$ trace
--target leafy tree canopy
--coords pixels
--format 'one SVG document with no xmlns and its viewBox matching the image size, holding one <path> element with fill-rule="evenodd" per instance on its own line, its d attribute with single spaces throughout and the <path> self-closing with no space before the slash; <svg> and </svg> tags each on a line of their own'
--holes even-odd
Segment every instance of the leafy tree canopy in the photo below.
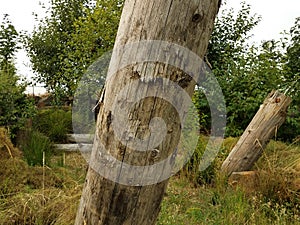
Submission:
<svg viewBox="0 0 300 225">
<path fill-rule="evenodd" d="M 102 1 L 80 0 L 51 0 L 51 6 L 48 10 L 48 17 L 41 21 L 40 25 L 36 28 L 32 35 L 27 37 L 27 44 L 28 54 L 33 65 L 33 69 L 37 74 L 37 80 L 45 84 L 48 89 L 58 95 L 65 94 L 72 96 L 77 86 L 78 82 L 90 64 L 105 52 L 113 47 L 115 37 L 121 12 L 123 1 L 118 1 L 108 0 Z"/>
<path fill-rule="evenodd" d="M 216 21 L 214 30 L 209 45 L 206 60 L 211 67 L 214 74 L 217 78 L 222 89 L 226 101 L 227 113 L 227 119 L 226 136 L 240 136 L 257 111 L 259 107 L 269 92 L 273 89 L 279 89 L 284 92 L 288 90 L 287 94 L 294 98 L 293 104 L 290 108 L 289 115 L 280 135 L 285 140 L 289 140 L 298 135 L 300 130 L 299 91 L 299 32 L 299 19 L 297 19 L 295 25 L 290 31 L 291 41 L 290 45 L 284 38 L 278 41 L 273 40 L 265 41 L 259 46 L 250 45 L 248 41 L 252 30 L 260 21 L 260 17 L 252 13 L 250 5 L 243 2 L 240 10 L 236 13 L 231 9 L 222 11 Z M 195 102 L 201 117 L 206 119 L 201 119 L 202 124 L 202 128 L 209 130 L 209 105 L 202 92 L 198 92 L 195 97 Z"/>
<path fill-rule="evenodd" d="M 219 82 L 226 100 L 228 125 L 227 126 L 227 136 L 237 136 L 241 134 L 257 111 L 259 106 L 267 95 L 273 89 L 280 89 L 284 91 L 290 86 L 288 94 L 294 98 L 294 114 L 288 118 L 288 126 L 298 124 L 296 119 L 300 109 L 295 105 L 299 104 L 299 57 L 299 17 L 296 21 L 295 26 L 290 30 L 291 42 L 281 40 L 277 41 L 273 40 L 266 41 L 259 46 L 250 45 L 248 40 L 251 36 L 251 31 L 260 22 L 260 17 L 251 11 L 251 6 L 242 1 L 240 10 L 236 12 L 232 9 L 221 11 L 215 23 L 215 27 L 210 40 L 205 60 L 211 67 Z M 123 4 L 123 0 L 118 1 L 112 0 L 51 0 L 51 6 L 48 10 L 48 15 L 27 39 L 28 54 L 33 65 L 33 69 L 37 74 L 38 81 L 43 82 L 47 88 L 58 96 L 65 95 L 73 96 L 79 81 L 90 65 L 105 52 L 113 47 Z M 209 116 L 210 112 L 208 103 L 203 93 L 199 90 L 194 97 L 194 101 L 199 111 L 201 125 L 208 133 L 210 120 Z"/>
<path fill-rule="evenodd" d="M 20 79 L 16 73 L 16 69 L 14 63 L 14 56 L 17 49 L 18 49 L 19 37 L 18 33 L 15 28 L 12 24 L 7 15 L 5 15 L 2 23 L 0 26 L 0 126 L 3 126 L 9 129 L 11 136 L 14 137 L 18 129 L 22 128 L 27 120 L 34 112 L 34 107 L 32 103 L 26 96 L 24 93 L 26 86 L 24 83 L 20 84 Z"/>
</svg>

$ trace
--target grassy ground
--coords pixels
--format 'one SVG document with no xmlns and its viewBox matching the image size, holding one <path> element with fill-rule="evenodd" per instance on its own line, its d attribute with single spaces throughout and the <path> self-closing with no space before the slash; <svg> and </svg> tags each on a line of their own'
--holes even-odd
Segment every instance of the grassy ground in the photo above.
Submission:
<svg viewBox="0 0 300 225">
<path fill-rule="evenodd" d="M 172 179 L 168 188 L 167 194 L 163 201 L 161 213 L 157 224 L 162 225 L 186 225 L 190 224 L 194 225 L 207 224 L 217 225 L 246 224 L 256 224 L 261 225 L 278 224 L 300 224 L 299 214 L 294 213 L 284 205 L 274 204 L 273 206 L 271 202 L 263 202 L 258 196 L 254 194 L 250 196 L 241 189 L 228 186 L 226 188 L 222 187 L 199 187 L 195 188 L 189 181 L 184 178 L 177 178 Z"/>
<path fill-rule="evenodd" d="M 300 146 L 288 146 L 279 142 L 271 142 L 268 146 L 264 155 L 256 166 L 259 176 L 255 188 L 250 191 L 238 186 L 234 186 L 229 183 L 216 172 L 209 183 L 195 182 L 193 175 L 189 176 L 185 173 L 178 174 L 171 178 L 158 220 L 157 225 L 168 225 L 231 224 L 300 224 L 299 194 L 300 188 L 296 185 L 299 179 L 300 163 Z M 73 153 L 65 154 L 65 161 L 61 152 L 53 156 L 50 167 L 29 167 L 16 148 L 9 152 L 5 147 L 0 145 L 0 224 L 39 224 L 44 225 L 49 224 L 66 225 L 73 224 L 87 168 L 85 161 L 79 153 Z M 226 154 L 235 143 L 237 139 L 227 139 L 220 154 Z M 214 164 L 216 169 L 219 165 L 224 156 L 221 155 Z M 13 160 L 10 154 L 15 156 Z"/>
</svg>

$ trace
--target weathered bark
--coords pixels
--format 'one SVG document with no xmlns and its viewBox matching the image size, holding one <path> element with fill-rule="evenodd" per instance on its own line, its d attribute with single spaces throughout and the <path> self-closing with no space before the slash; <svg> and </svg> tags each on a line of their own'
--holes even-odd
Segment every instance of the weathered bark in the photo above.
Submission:
<svg viewBox="0 0 300 225">
<path fill-rule="evenodd" d="M 202 58 L 204 57 L 207 47 L 209 38 L 213 28 L 214 20 L 220 4 L 220 0 L 188 0 L 184 1 L 174 0 L 126 0 L 116 40 L 115 47 L 142 40 L 160 40 L 174 43 L 189 49 Z M 91 166 L 88 171 L 80 205 L 75 224 L 79 225 L 86 224 L 110 225 L 131 224 L 146 225 L 155 224 L 168 181 L 166 180 L 156 184 L 145 186 L 128 186 L 113 182 L 99 175 Z M 136 66 L 128 67 L 120 71 L 106 83 L 104 98 L 101 104 L 97 122 L 97 129 L 92 156 L 99 147 L 99 141 L 103 142 L 107 151 L 117 159 L 132 165 L 144 166 L 153 164 L 153 154 L 146 152 L 137 152 L 121 144 L 117 139 L 111 124 L 111 112 L 107 109 L 114 103 L 115 97 L 121 92 L 122 88 L 134 79 L 146 79 L 150 73 L 152 77 L 161 77 L 176 82 L 191 95 L 194 90 L 195 82 L 191 79 L 185 80 L 185 73 L 181 72 L 170 66 L 161 63 L 145 62 L 138 68 L 147 68 L 137 72 Z M 174 109 L 169 103 L 158 98 L 147 98 L 137 104 L 130 115 L 132 122 L 139 121 L 141 125 L 139 126 L 135 136 L 141 139 L 145 137 L 149 129 L 149 121 L 155 117 L 163 118 L 167 125 L 168 133 L 163 143 L 158 147 L 160 153 L 155 160 L 162 160 L 172 153 L 177 144 L 180 128 L 180 123 Z M 94 158 L 90 158 L 95 164 L 100 163 Z M 135 176 L 142 176 L 142 173 Z"/>
<path fill-rule="evenodd" d="M 271 138 L 275 135 L 280 126 L 284 123 L 286 116 L 286 112 L 288 107 L 291 102 L 291 98 L 284 95 L 277 91 L 272 91 L 268 96 L 263 103 L 255 116 L 252 120 L 243 134 L 222 165 L 221 170 L 229 175 L 233 172 L 249 171 L 262 154 L 265 147 L 268 143 Z"/>
</svg>

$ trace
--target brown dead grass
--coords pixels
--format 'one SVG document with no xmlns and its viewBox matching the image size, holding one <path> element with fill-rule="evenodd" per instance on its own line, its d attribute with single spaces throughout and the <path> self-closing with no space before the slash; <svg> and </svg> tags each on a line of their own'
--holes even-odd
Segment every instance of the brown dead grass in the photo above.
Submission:
<svg viewBox="0 0 300 225">
<path fill-rule="evenodd" d="M 5 128 L 1 127 L 0 128 L 0 159 L 10 158 L 19 157 L 21 156 L 21 152 L 16 148 L 12 144 L 7 131 Z"/>
<path fill-rule="evenodd" d="M 47 224 L 66 225 L 73 224 L 81 194 L 87 166 L 85 161 L 80 153 L 71 153 L 67 154 L 57 153 L 52 160 L 53 167 L 31 167 L 22 159 L 22 155 L 18 149 L 13 147 L 6 134 L 0 131 L 0 212 L 0 224 L 18 224 L 31 225 L 36 224 L 49 225 Z M 288 146 L 282 143 L 275 142 L 271 142 L 268 147 L 264 155 L 258 163 L 256 169 L 259 174 L 259 179 L 256 180 L 257 184 L 257 192 L 264 196 L 282 203 L 286 202 L 290 203 L 292 208 L 296 205 L 299 198 L 299 191 L 296 185 L 300 178 L 300 146 Z M 198 197 L 199 194 L 196 188 L 186 181 L 183 186 L 180 177 L 175 177 L 171 183 L 167 197 L 168 204 L 162 207 L 169 207 L 170 203 L 179 207 L 177 213 L 186 214 L 182 218 L 182 224 L 188 220 L 189 215 L 184 213 L 191 206 L 201 208 L 201 205 L 206 204 L 212 197 L 208 189 L 201 189 L 203 193 L 203 197 Z M 223 144 L 224 152 L 229 152 L 237 141 L 237 138 L 227 138 Z M 66 164 L 62 166 L 57 166 L 59 161 L 65 157 Z M 13 158 L 3 144 L 8 142 Z"/>
<path fill-rule="evenodd" d="M 48 167 L 31 167 L 23 160 L 21 152 L 12 145 L 3 129 L 0 129 L 0 207 L 0 224 L 21 224 L 28 225 L 39 224 L 44 225 L 51 224 L 66 225 L 73 224 L 81 194 L 83 182 L 85 177 L 86 164 L 80 153 L 65 154 L 65 159 L 66 163 L 63 168 L 58 166 Z M 8 151 L 6 145 L 10 147 L 11 155 Z M 60 159 L 60 154 L 55 159 Z"/>
</svg>

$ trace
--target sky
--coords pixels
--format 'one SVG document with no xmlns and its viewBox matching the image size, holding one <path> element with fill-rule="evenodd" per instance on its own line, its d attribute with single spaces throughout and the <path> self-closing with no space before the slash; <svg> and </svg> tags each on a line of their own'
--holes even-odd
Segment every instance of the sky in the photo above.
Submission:
<svg viewBox="0 0 300 225">
<path fill-rule="evenodd" d="M 300 0 L 287 0 L 283 1 L 279 0 L 246 0 L 252 7 L 252 12 L 260 15 L 262 19 L 258 26 L 252 31 L 253 35 L 251 42 L 259 43 L 264 40 L 276 39 L 277 41 L 281 37 L 280 33 L 286 30 L 288 31 L 294 24 L 296 17 L 300 17 Z M 42 17 L 45 11 L 39 3 L 48 3 L 48 0 L 0 0 L 0 21 L 1 21 L 5 13 L 10 15 L 10 19 L 18 31 L 23 30 L 31 32 L 36 23 L 32 14 L 34 12 Z M 29 60 L 26 56 L 26 52 L 21 50 L 16 56 L 16 64 L 19 74 L 29 78 L 33 75 L 29 65 Z M 240 7 L 241 0 L 227 0 L 227 7 L 232 7 L 237 11 Z"/>
<path fill-rule="evenodd" d="M 261 16 L 262 18 L 261 22 L 254 28 L 252 32 L 254 36 L 253 37 L 253 41 L 259 43 L 264 40 L 269 40 L 273 39 L 277 40 L 283 36 L 279 34 L 285 30 L 289 31 L 289 29 L 293 26 L 295 21 L 297 17 L 300 17 L 300 1 L 298 0 L 246 0 L 246 2 L 252 6 L 252 12 L 257 14 Z M 240 8 L 240 3 L 243 1 L 237 0 L 227 0 L 228 6 L 236 9 Z"/>
</svg>

